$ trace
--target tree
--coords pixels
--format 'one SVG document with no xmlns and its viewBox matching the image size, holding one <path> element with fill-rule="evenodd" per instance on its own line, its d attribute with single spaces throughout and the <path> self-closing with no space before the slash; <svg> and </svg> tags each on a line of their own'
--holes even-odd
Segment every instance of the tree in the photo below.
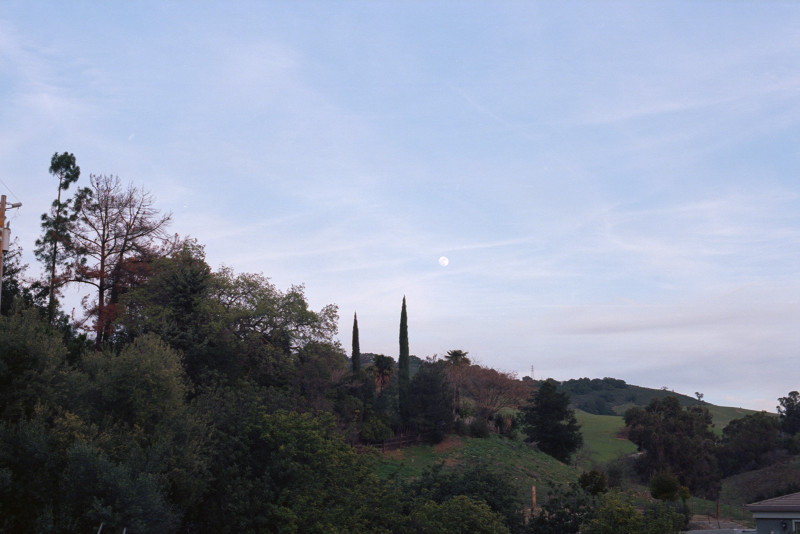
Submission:
<svg viewBox="0 0 800 534">
<path fill-rule="evenodd" d="M 670 501 L 675 501 L 679 498 L 680 485 L 677 477 L 670 472 L 665 471 L 653 474 L 650 479 L 649 484 L 650 494 L 654 499 Z"/>
<path fill-rule="evenodd" d="M 391 376 L 395 366 L 395 362 L 391 357 L 383 355 L 376 355 L 373 360 L 373 369 L 375 377 L 375 384 L 379 394 L 390 382 Z"/>
<path fill-rule="evenodd" d="M 398 375 L 399 397 L 399 405 L 401 421 L 404 426 L 408 425 L 410 418 L 409 393 L 409 383 L 410 379 L 409 368 L 410 361 L 407 318 L 406 300 L 404 295 L 402 302 L 400 325 L 399 342 Z"/>
<path fill-rule="evenodd" d="M 77 442 L 69 449 L 67 469 L 64 474 L 65 486 L 64 504 L 70 518 L 67 530 L 89 532 L 100 525 L 112 532 L 119 532 L 125 529 L 132 532 L 146 532 L 169 534 L 177 531 L 179 518 L 169 502 L 157 475 L 142 470 L 132 462 L 115 463 L 99 450 L 95 444 Z"/>
<path fill-rule="evenodd" d="M 466 381 L 469 366 L 471 365 L 471 360 L 467 357 L 468 352 L 459 349 L 449 350 L 444 359 L 447 363 L 447 374 L 453 389 L 454 396 L 453 403 L 453 407 L 454 415 L 458 414 L 461 404 L 461 391 Z"/>
<path fill-rule="evenodd" d="M 464 387 L 465 393 L 474 401 L 479 417 L 488 420 L 504 408 L 516 408 L 525 402 L 529 389 L 511 373 L 499 371 L 488 367 L 472 365 L 464 369 L 465 375 Z"/>
<path fill-rule="evenodd" d="M 720 487 L 720 476 L 716 454 L 716 438 L 711 429 L 713 419 L 705 406 L 690 406 L 683 410 L 676 396 L 668 396 L 661 399 L 654 398 L 646 408 L 632 408 L 625 413 L 625 421 L 629 431 L 629 439 L 645 452 L 637 461 L 637 467 L 645 478 L 657 472 L 668 471 L 677 476 L 681 484 L 687 486 L 693 493 L 712 498 L 717 497 Z"/>
<path fill-rule="evenodd" d="M 758 412 L 741 418 L 732 420 L 722 431 L 722 438 L 717 454 L 723 476 L 728 476 L 765 466 L 771 453 L 777 451 L 780 447 L 780 422 L 778 418 L 765 412 Z"/>
<path fill-rule="evenodd" d="M 279 411 L 273 414 L 263 416 L 254 429 L 258 431 L 257 456 L 251 460 L 252 469 L 247 469 L 255 484 L 252 493 L 245 498 L 254 506 L 253 513 L 240 517 L 239 521 L 247 521 L 246 528 L 236 532 L 373 532 L 380 529 L 383 521 L 396 521 L 380 502 L 385 490 L 373 474 L 365 458 L 346 445 L 336 431 L 332 415 L 323 413 L 313 414 Z"/>
<path fill-rule="evenodd" d="M 574 483 L 566 488 L 555 488 L 548 492 L 548 498 L 532 515 L 528 523 L 526 532 L 533 534 L 578 534 L 581 530 L 581 526 L 592 516 L 595 500 L 591 494 Z"/>
<path fill-rule="evenodd" d="M 460 494 L 441 503 L 426 501 L 415 504 L 411 514 L 408 531 L 423 534 L 460 534 L 466 532 L 480 534 L 499 534 L 508 533 L 509 529 L 504 525 L 502 516 L 498 513 L 493 511 L 486 503 Z"/>
<path fill-rule="evenodd" d="M 406 489 L 406 493 L 421 495 L 438 503 L 443 503 L 457 496 L 465 496 L 480 502 L 485 502 L 492 511 L 501 515 L 507 528 L 515 532 L 519 530 L 523 522 L 520 488 L 515 486 L 512 478 L 499 470 L 491 462 L 480 460 L 448 468 L 442 463 L 430 467 L 423 471 L 422 476 L 410 483 Z M 468 528 L 461 532 L 469 532 Z"/>
<path fill-rule="evenodd" d="M 352 370 L 353 376 L 357 378 L 360 374 L 361 370 L 361 359 L 360 352 L 359 335 L 357 318 L 357 314 L 354 312 L 354 317 L 352 335 Z"/>
<path fill-rule="evenodd" d="M 591 469 L 593 470 L 583 472 L 579 477 L 578 483 L 581 488 L 592 496 L 596 496 L 607 491 L 608 487 L 608 479 L 607 475 L 604 471 L 600 471 L 596 469 Z"/>
<path fill-rule="evenodd" d="M 37 405 L 43 403 L 59 404 L 63 399 L 52 397 L 60 389 L 52 387 L 65 372 L 67 352 L 57 331 L 48 324 L 35 309 L 27 309 L 7 317 L 0 317 L 0 421 L 8 422 L 31 417 Z"/>
<path fill-rule="evenodd" d="M 800 393 L 797 391 L 791 391 L 788 396 L 779 398 L 780 405 L 777 407 L 781 425 L 781 430 L 788 435 L 792 436 L 800 432 Z"/>
<path fill-rule="evenodd" d="M 302 409 L 333 412 L 332 398 L 336 392 L 349 375 L 347 368 L 346 354 L 338 343 L 311 342 L 307 344 L 298 351 L 296 357 L 296 372 L 292 383 L 300 397 L 299 403 Z"/>
<path fill-rule="evenodd" d="M 440 443 L 453 425 L 453 415 L 452 404 L 453 400 L 452 391 L 448 382 L 444 362 L 426 361 L 422 365 L 411 381 L 409 388 L 411 421 L 418 431 L 424 435 L 426 440 L 432 443 Z"/>
<path fill-rule="evenodd" d="M 89 317 L 94 317 L 95 342 L 98 349 L 102 342 L 110 340 L 114 322 L 118 315 L 117 305 L 121 295 L 126 290 L 125 277 L 134 275 L 138 265 L 164 253 L 157 248 L 167 243 L 165 229 L 171 218 L 169 214 L 162 216 L 154 206 L 155 200 L 151 194 L 130 185 L 124 189 L 118 177 L 91 175 L 90 180 L 90 198 L 79 206 L 74 236 L 75 252 L 75 281 L 93 286 L 96 290 L 94 303 L 85 302 L 85 307 Z"/>
<path fill-rule="evenodd" d="M 616 495 L 607 495 L 602 497 L 600 505 L 595 512 L 595 517 L 588 522 L 582 531 L 588 534 L 641 534 L 644 530 L 644 518 L 631 503 L 623 501 Z"/>
<path fill-rule="evenodd" d="M 186 364 L 194 364 L 197 354 L 207 343 L 210 336 L 212 319 L 211 288 L 213 281 L 211 270 L 206 261 L 203 247 L 192 239 L 186 239 L 174 253 L 153 260 L 147 279 L 126 293 L 120 300 L 122 310 L 119 322 L 128 341 L 147 333 L 155 333 L 173 348 L 183 352 Z M 192 365 L 187 365 L 190 374 L 194 369 Z"/>
<path fill-rule="evenodd" d="M 23 283 L 23 278 L 27 265 L 21 263 L 22 250 L 19 246 L 17 238 L 15 238 L 13 247 L 3 254 L 2 298 L 0 300 L 0 314 L 5 315 L 10 315 L 18 303 L 29 304 L 33 304 L 33 296 L 29 287 Z"/>
<path fill-rule="evenodd" d="M 522 417 L 530 441 L 535 441 L 540 450 L 563 462 L 569 462 L 572 454 L 582 446 L 583 438 L 573 410 L 569 409 L 569 398 L 566 393 L 558 391 L 557 383 L 552 379 L 548 379 L 540 385 L 539 390 L 532 395 L 530 404 L 522 408 Z"/>
<path fill-rule="evenodd" d="M 53 202 L 49 212 L 41 215 L 43 235 L 36 241 L 35 255 L 46 267 L 48 274 L 45 290 L 48 302 L 47 307 L 47 316 L 51 323 L 55 321 L 57 300 L 60 289 L 66 282 L 66 274 L 57 272 L 59 265 L 65 265 L 73 245 L 72 233 L 81 203 L 87 193 L 86 189 L 79 190 L 73 198 L 62 201 L 62 193 L 68 190 L 71 184 L 77 181 L 80 175 L 80 169 L 73 154 L 65 152 L 61 154 L 55 153 L 51 159 L 49 173 L 58 178 L 57 198 Z"/>
</svg>

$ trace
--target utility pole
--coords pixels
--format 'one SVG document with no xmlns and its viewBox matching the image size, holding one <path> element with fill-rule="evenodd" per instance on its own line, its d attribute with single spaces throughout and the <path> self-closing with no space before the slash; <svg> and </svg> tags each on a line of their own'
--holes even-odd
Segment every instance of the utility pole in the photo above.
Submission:
<svg viewBox="0 0 800 534">
<path fill-rule="evenodd" d="M 6 195 L 0 195 L 0 278 L 0 303 L 1 305 L 2 293 L 3 263 L 5 253 L 9 251 L 10 237 L 10 229 L 8 224 L 5 220 L 6 202 Z M 7 206 L 10 208 L 17 208 L 21 206 L 21 203 L 14 203 Z"/>
</svg>

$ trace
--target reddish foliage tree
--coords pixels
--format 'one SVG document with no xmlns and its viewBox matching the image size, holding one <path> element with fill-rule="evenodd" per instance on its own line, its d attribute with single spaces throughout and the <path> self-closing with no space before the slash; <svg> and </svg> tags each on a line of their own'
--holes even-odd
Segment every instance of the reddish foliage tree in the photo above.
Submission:
<svg viewBox="0 0 800 534">
<path fill-rule="evenodd" d="M 467 368 L 464 389 L 467 394 L 475 403 L 479 415 L 486 418 L 490 418 L 500 410 L 504 408 L 516 408 L 524 403 L 529 389 L 512 373 L 499 371 L 490 368 L 477 365 L 472 365 Z"/>
<path fill-rule="evenodd" d="M 149 193 L 130 185 L 123 187 L 118 177 L 91 175 L 89 198 L 81 204 L 73 236 L 75 253 L 74 270 L 74 281 L 90 285 L 96 289 L 93 301 L 88 297 L 83 300 L 87 318 L 94 318 L 95 343 L 98 347 L 111 336 L 120 296 L 131 281 L 142 275 L 152 258 L 165 252 L 162 248 L 169 243 L 165 229 L 171 218 L 170 214 L 162 215 L 154 206 L 154 197 Z"/>
</svg>

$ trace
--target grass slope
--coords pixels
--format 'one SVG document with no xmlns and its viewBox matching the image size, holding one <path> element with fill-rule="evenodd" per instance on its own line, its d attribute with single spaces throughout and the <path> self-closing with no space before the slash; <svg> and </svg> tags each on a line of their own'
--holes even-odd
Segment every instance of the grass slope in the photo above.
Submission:
<svg viewBox="0 0 800 534">
<path fill-rule="evenodd" d="M 708 409 L 713 419 L 714 426 L 713 430 L 718 436 L 722 436 L 722 431 L 732 420 L 744 417 L 751 414 L 757 413 L 757 411 L 742 408 L 718 406 L 709 404 L 703 405 Z"/>
<path fill-rule="evenodd" d="M 784 494 L 800 491 L 800 455 L 761 469 L 746 472 L 724 479 L 721 499 L 726 502 L 745 504 L 755 502 Z"/>
<path fill-rule="evenodd" d="M 538 494 L 543 495 L 552 487 L 565 485 L 577 480 L 578 471 L 529 446 L 521 440 L 514 440 L 494 434 L 487 438 L 471 438 L 452 435 L 439 445 L 419 445 L 385 453 L 379 461 L 378 475 L 387 479 L 393 476 L 402 478 L 419 476 L 424 469 L 440 462 L 451 465 L 480 462 L 487 462 L 500 473 L 514 481 L 522 495 L 530 495 L 531 486 L 536 486 Z"/>
<path fill-rule="evenodd" d="M 625 426 L 622 416 L 598 415 L 591 414 L 580 410 L 576 410 L 576 417 L 581 427 L 581 431 L 584 439 L 584 444 L 577 456 L 577 464 L 585 470 L 597 467 L 601 467 L 618 457 L 637 452 L 637 446 L 624 437 L 619 437 Z"/>
<path fill-rule="evenodd" d="M 715 434 L 721 435 L 723 429 L 730 421 L 757 412 L 748 409 L 732 407 L 717 406 L 703 402 L 694 397 L 682 394 L 663 388 L 659 389 L 647 388 L 626 383 L 622 380 L 610 378 L 598 379 L 583 378 L 570 380 L 561 383 L 561 389 L 570 395 L 571 405 L 578 410 L 589 414 L 622 416 L 629 409 L 633 407 L 646 407 L 654 397 L 659 399 L 669 396 L 676 396 L 682 406 L 690 406 L 701 405 L 708 409 L 713 418 Z"/>
</svg>

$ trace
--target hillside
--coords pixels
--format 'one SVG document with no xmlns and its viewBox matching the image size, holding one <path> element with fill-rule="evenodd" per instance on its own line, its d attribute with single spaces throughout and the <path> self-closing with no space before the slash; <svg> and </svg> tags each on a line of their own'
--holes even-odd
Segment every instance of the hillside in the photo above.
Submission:
<svg viewBox="0 0 800 534">
<path fill-rule="evenodd" d="M 402 478 L 419 476 L 425 468 L 443 462 L 449 466 L 471 463 L 485 462 L 514 482 L 522 495 L 529 495 L 531 487 L 535 485 L 539 494 L 544 496 L 551 487 L 566 485 L 577 480 L 578 472 L 572 467 L 564 464 L 539 451 L 520 440 L 512 440 L 493 433 L 489 438 L 475 438 L 452 435 L 438 445 L 419 445 L 385 453 L 379 463 L 378 474 L 381 478 L 388 479 L 394 476 Z"/>
<path fill-rule="evenodd" d="M 564 381 L 560 385 L 561 390 L 569 394 L 574 407 L 589 413 L 599 415 L 622 415 L 624 411 L 633 406 L 645 406 L 654 398 L 662 398 L 668 396 L 676 396 L 684 406 L 703 404 L 699 399 L 664 389 L 654 389 L 628 384 L 623 380 L 612 378 L 595 379 L 581 378 Z"/>
<path fill-rule="evenodd" d="M 718 406 L 710 404 L 693 397 L 665 389 L 656 389 L 628 384 L 623 380 L 611 378 L 595 379 L 581 378 L 568 380 L 560 384 L 561 390 L 569 394 L 573 408 L 588 414 L 606 416 L 622 416 L 629 408 L 637 406 L 645 408 L 653 398 L 663 398 L 667 396 L 674 396 L 678 398 L 682 406 L 704 405 L 712 415 L 714 423 L 714 431 L 721 436 L 722 429 L 732 420 L 757 412 L 742 408 Z"/>
<path fill-rule="evenodd" d="M 576 460 L 578 465 L 585 469 L 606 465 L 611 461 L 625 455 L 637 452 L 637 446 L 623 435 L 624 423 L 622 416 L 591 414 L 577 409 L 576 415 L 584 440 L 584 445 L 578 453 Z"/>
</svg>

